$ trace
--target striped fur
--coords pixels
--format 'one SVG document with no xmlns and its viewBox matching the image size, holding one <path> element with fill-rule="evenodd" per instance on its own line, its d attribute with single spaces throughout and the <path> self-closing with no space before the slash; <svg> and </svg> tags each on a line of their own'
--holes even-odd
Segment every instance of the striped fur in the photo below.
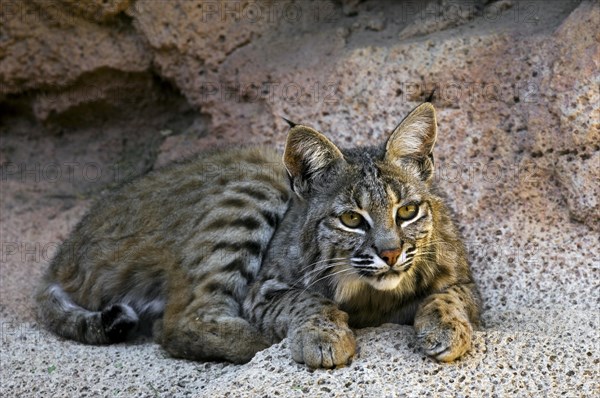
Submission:
<svg viewBox="0 0 600 398">
<path fill-rule="evenodd" d="M 293 358 L 312 367 L 333 367 L 345 364 L 356 352 L 352 327 L 374 326 L 386 322 L 413 323 L 426 353 L 442 361 L 454 360 L 469 349 L 472 329 L 479 317 L 479 299 L 466 259 L 466 252 L 446 206 L 432 183 L 432 150 L 436 135 L 435 117 L 432 105 L 420 105 L 391 135 L 385 147 L 341 150 L 314 129 L 296 124 L 289 133 L 283 164 L 275 152 L 265 148 L 229 149 L 150 173 L 107 194 L 87 214 L 62 246 L 51 264 L 38 293 L 39 318 L 49 329 L 65 337 L 94 345 L 123 341 L 138 332 L 151 332 L 171 356 L 200 360 L 221 359 L 239 363 L 248 361 L 258 351 L 288 336 Z M 349 228 L 340 216 L 350 211 L 360 215 L 363 224 Z M 415 204 L 414 218 L 404 220 L 397 217 L 406 204 Z"/>
</svg>

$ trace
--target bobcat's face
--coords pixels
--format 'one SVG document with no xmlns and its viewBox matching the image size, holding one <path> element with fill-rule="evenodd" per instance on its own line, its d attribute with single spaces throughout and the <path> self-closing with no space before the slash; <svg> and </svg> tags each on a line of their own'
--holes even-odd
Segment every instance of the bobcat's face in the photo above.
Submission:
<svg viewBox="0 0 600 398">
<path fill-rule="evenodd" d="M 323 218 L 317 229 L 319 236 L 317 241 L 322 252 L 328 253 L 332 260 L 332 272 L 337 273 L 339 282 L 362 281 L 379 290 L 391 290 L 398 286 L 404 274 L 415 265 L 415 259 L 428 253 L 427 244 L 432 228 L 432 206 L 423 183 L 417 179 L 370 158 L 365 154 L 361 154 L 360 167 L 352 166 L 340 173 L 341 177 L 337 184 L 339 190 L 332 189 L 334 194 L 330 195 L 327 206 L 322 209 Z"/>
<path fill-rule="evenodd" d="M 363 281 L 378 290 L 393 290 L 406 278 L 405 288 L 417 278 L 405 277 L 416 263 L 419 256 L 430 255 L 433 249 L 428 249 L 429 238 L 433 230 L 433 214 L 435 198 L 429 191 L 433 169 L 432 151 L 436 138 L 435 112 L 431 104 L 421 104 L 394 129 L 384 148 L 364 148 L 342 151 L 319 132 L 306 126 L 295 125 L 290 132 L 284 155 L 284 163 L 290 176 L 293 191 L 307 203 L 308 215 L 302 234 L 304 248 L 318 248 L 318 262 L 308 264 L 309 274 L 306 279 L 310 283 L 328 278 L 331 283 L 357 285 Z"/>
</svg>

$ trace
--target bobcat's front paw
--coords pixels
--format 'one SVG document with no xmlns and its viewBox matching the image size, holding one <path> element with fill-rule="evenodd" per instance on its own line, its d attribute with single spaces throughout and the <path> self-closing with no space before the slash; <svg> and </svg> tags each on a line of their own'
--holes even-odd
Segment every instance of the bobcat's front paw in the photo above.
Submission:
<svg viewBox="0 0 600 398">
<path fill-rule="evenodd" d="M 457 317 L 442 317 L 431 314 L 423 314 L 416 317 L 414 325 L 418 340 L 425 353 L 430 356 L 439 361 L 450 362 L 458 358 L 470 350 L 472 337 L 472 326 L 468 320 Z"/>
<path fill-rule="evenodd" d="M 332 368 L 347 364 L 355 353 L 356 346 L 355 337 L 353 331 L 348 327 L 347 322 L 348 317 L 346 313 L 336 310 L 331 317 L 325 317 L 322 315 L 315 315 L 292 331 L 289 337 L 292 354 L 293 359 L 300 363 L 304 363 L 311 368 Z"/>
</svg>

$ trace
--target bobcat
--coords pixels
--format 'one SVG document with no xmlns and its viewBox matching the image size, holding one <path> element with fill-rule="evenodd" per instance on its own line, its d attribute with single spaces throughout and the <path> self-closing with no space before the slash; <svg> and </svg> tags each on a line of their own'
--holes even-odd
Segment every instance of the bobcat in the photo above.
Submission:
<svg viewBox="0 0 600 398">
<path fill-rule="evenodd" d="M 464 247 L 450 213 L 433 183 L 433 150 L 437 128 L 434 107 L 426 101 L 410 113 L 393 132 L 384 146 L 341 150 L 319 132 L 307 126 L 291 124 L 282 163 L 277 152 L 264 148 L 236 148 L 201 154 L 197 159 L 175 164 L 126 183 L 101 198 L 75 228 L 53 259 L 37 295 L 39 321 L 58 335 L 89 344 L 119 343 L 138 333 L 150 332 L 171 356 L 196 360 L 225 360 L 240 364 L 249 361 L 256 353 L 287 336 L 293 359 L 312 368 L 331 368 L 349 363 L 357 347 L 352 329 L 390 322 L 413 324 L 424 353 L 440 361 L 452 361 L 470 350 L 473 327 L 478 324 L 480 299 L 469 268 Z"/>
</svg>

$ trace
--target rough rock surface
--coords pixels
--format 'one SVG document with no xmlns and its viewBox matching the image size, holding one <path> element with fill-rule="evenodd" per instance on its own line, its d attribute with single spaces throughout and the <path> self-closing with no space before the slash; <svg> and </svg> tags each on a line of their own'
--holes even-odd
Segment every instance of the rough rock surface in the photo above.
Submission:
<svg viewBox="0 0 600 398">
<path fill-rule="evenodd" d="M 0 161 L 2 165 L 0 233 L 1 396 L 594 396 L 600 388 L 598 294 L 600 210 L 600 32 L 600 7 L 596 1 L 470 1 L 388 2 L 364 1 L 273 2 L 39 0 L 0 3 Z M 434 88 L 439 127 L 436 179 L 450 194 L 471 253 L 473 269 L 485 299 L 484 327 L 476 333 L 474 351 L 454 364 L 437 364 L 419 353 L 411 327 L 392 325 L 358 331 L 360 351 L 349 368 L 310 372 L 292 361 L 283 342 L 258 354 L 251 363 L 240 366 L 172 360 L 150 341 L 106 347 L 83 346 L 57 338 L 38 328 L 32 315 L 31 293 L 58 244 L 82 215 L 97 192 L 126 178 L 210 147 L 230 143 L 264 143 L 282 147 L 286 129 L 280 115 L 321 129 L 342 145 L 379 143 L 401 118 Z"/>
</svg>

